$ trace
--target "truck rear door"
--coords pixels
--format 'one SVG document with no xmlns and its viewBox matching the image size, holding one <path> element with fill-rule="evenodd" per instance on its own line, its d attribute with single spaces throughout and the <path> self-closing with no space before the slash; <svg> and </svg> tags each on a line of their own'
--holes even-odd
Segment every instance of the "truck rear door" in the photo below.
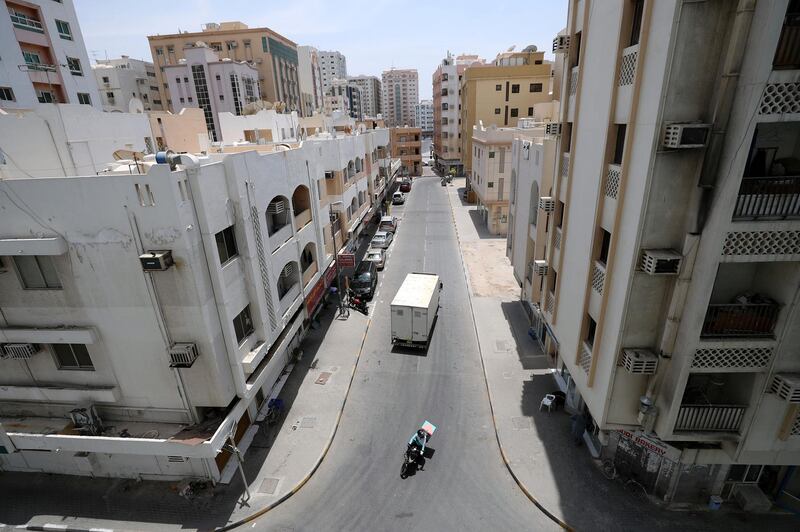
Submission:
<svg viewBox="0 0 800 532">
<path fill-rule="evenodd" d="M 391 331 L 392 337 L 400 340 L 409 341 L 412 337 L 412 309 L 408 307 L 392 305 L 391 308 Z"/>
<path fill-rule="evenodd" d="M 428 331 L 427 308 L 412 308 L 413 320 L 413 325 L 412 323 L 413 333 L 412 340 L 416 342 L 427 342 L 428 336 Z"/>
</svg>

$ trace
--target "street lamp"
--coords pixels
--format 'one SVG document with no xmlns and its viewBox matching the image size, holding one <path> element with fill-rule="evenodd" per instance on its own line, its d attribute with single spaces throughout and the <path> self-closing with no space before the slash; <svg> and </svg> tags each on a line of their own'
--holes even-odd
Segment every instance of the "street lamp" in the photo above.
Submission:
<svg viewBox="0 0 800 532">
<path fill-rule="evenodd" d="M 334 201 L 330 203 L 329 210 L 329 219 L 331 223 L 331 229 L 333 245 L 333 250 L 335 263 L 337 284 L 337 291 L 339 307 L 339 314 L 341 317 L 344 313 L 344 308 L 341 291 L 342 285 L 341 287 L 340 270 L 338 260 L 338 251 L 336 243 L 334 223 L 339 218 L 332 208 L 334 204 L 344 205 L 343 201 Z"/>
</svg>

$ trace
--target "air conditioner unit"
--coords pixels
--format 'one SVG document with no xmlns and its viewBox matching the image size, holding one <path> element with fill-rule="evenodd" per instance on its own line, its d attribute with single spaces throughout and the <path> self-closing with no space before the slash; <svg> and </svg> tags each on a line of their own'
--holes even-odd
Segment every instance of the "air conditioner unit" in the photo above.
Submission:
<svg viewBox="0 0 800 532">
<path fill-rule="evenodd" d="M 566 35 L 560 35 L 553 39 L 552 53 L 567 53 L 569 50 L 570 36 Z"/>
<path fill-rule="evenodd" d="M 800 374 L 796 373 L 779 373 L 774 376 L 770 390 L 770 392 L 787 402 L 792 404 L 796 404 L 800 403 Z"/>
<path fill-rule="evenodd" d="M 651 375 L 656 373 L 658 362 L 658 356 L 649 350 L 645 349 L 632 348 L 623 350 L 621 364 L 629 373 L 640 375 Z"/>
<path fill-rule="evenodd" d="M 187 368 L 191 367 L 199 355 L 196 344 L 192 343 L 175 343 L 169 348 L 170 362 L 170 367 Z"/>
<path fill-rule="evenodd" d="M 39 348 L 38 345 L 30 343 L 11 343 L 3 345 L 2 353 L 0 353 L 0 358 L 7 359 L 26 360 L 32 358 L 32 356 L 39 352 Z"/>
<path fill-rule="evenodd" d="M 326 171 L 325 174 L 325 179 L 334 179 L 335 175 L 333 171 Z"/>
<path fill-rule="evenodd" d="M 680 253 L 674 250 L 668 249 L 645 249 L 642 253 L 640 266 L 641 270 L 649 275 L 677 275 L 680 270 L 682 262 L 682 257 Z"/>
<path fill-rule="evenodd" d="M 286 209 L 286 202 L 281 200 L 268 205 L 267 212 L 269 214 L 278 214 L 283 213 Z"/>
<path fill-rule="evenodd" d="M 554 212 L 555 208 L 555 198 L 546 196 L 539 198 L 538 208 L 546 213 L 550 213 Z"/>
<path fill-rule="evenodd" d="M 556 136 L 561 135 L 562 128 L 562 124 L 559 122 L 553 122 L 545 124 L 545 134 L 549 136 Z"/>
<path fill-rule="evenodd" d="M 164 271 L 170 268 L 174 263 L 171 250 L 153 250 L 139 256 L 139 258 L 144 271 Z"/>
<path fill-rule="evenodd" d="M 287 277 L 291 275 L 295 272 L 296 264 L 297 263 L 291 262 L 285 265 L 281 272 L 281 276 Z"/>
<path fill-rule="evenodd" d="M 692 148 L 704 147 L 707 143 L 709 134 L 711 128 L 711 124 L 690 123 L 673 123 L 665 126 L 664 134 L 662 142 L 663 147 L 675 149 Z"/>
<path fill-rule="evenodd" d="M 548 271 L 548 265 L 546 260 L 533 260 L 533 267 L 534 273 L 540 276 L 547 275 Z"/>
</svg>

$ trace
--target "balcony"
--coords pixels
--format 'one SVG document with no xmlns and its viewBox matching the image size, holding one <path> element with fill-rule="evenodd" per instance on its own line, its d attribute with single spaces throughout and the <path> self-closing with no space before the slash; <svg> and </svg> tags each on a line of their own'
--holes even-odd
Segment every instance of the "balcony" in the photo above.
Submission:
<svg viewBox="0 0 800 532">
<path fill-rule="evenodd" d="M 302 275 L 302 281 L 303 287 L 307 287 L 309 283 L 313 278 L 316 273 L 317 273 L 318 269 L 316 261 L 315 261 L 308 265 Z"/>
<path fill-rule="evenodd" d="M 312 220 L 312 215 L 310 209 L 306 209 L 301 212 L 295 215 L 294 219 L 295 221 L 295 226 L 298 231 L 302 228 Z"/>
<path fill-rule="evenodd" d="M 289 309 L 300 294 L 300 286 L 297 282 L 286 291 L 280 299 L 280 312 L 283 316 Z"/>
<path fill-rule="evenodd" d="M 546 312 L 552 315 L 554 309 L 554 305 L 555 297 L 553 291 L 548 291 L 545 298 L 545 312 Z"/>
<path fill-rule="evenodd" d="M 733 215 L 733 220 L 751 220 L 770 219 L 770 220 L 800 217 L 800 176 L 777 176 L 773 177 L 743 177 Z"/>
<path fill-rule="evenodd" d="M 274 253 L 276 251 L 286 242 L 293 236 L 293 230 L 291 224 L 285 225 L 269 236 L 270 251 Z"/>
<path fill-rule="evenodd" d="M 579 71 L 579 66 L 574 66 L 571 70 L 569 78 L 569 92 L 570 98 L 576 94 L 577 90 Z"/>
<path fill-rule="evenodd" d="M 593 264 L 591 278 L 592 289 L 600 295 L 604 294 L 603 293 L 606 270 L 606 265 L 599 260 L 595 260 Z"/>
<path fill-rule="evenodd" d="M 38 33 L 44 33 L 42 22 L 22 14 L 9 13 L 11 21 L 14 27 Z"/>
<path fill-rule="evenodd" d="M 710 405 L 682 404 L 679 409 L 674 431 L 688 431 L 739 432 L 747 406 L 716 404 Z"/>
<path fill-rule="evenodd" d="M 743 337 L 754 338 L 772 338 L 780 309 L 780 305 L 774 302 L 754 303 L 709 304 L 701 332 L 701 338 Z"/>
<path fill-rule="evenodd" d="M 562 155 L 561 170 L 560 175 L 559 194 L 559 198 L 562 202 L 566 202 L 567 185 L 567 181 L 569 173 L 570 165 L 570 152 L 564 152 Z"/>
<path fill-rule="evenodd" d="M 554 247 L 557 251 L 561 249 L 562 235 L 562 228 L 560 227 L 556 227 L 555 232 L 553 243 Z"/>
<path fill-rule="evenodd" d="M 591 368 L 592 359 L 593 353 L 592 354 L 593 347 L 585 341 L 583 341 L 580 348 L 579 358 L 578 363 L 585 373 L 588 375 Z"/>
</svg>

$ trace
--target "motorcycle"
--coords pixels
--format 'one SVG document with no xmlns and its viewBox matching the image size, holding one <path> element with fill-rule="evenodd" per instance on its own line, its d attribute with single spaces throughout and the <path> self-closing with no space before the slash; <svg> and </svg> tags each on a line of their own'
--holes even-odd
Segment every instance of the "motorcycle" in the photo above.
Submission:
<svg viewBox="0 0 800 532">
<path fill-rule="evenodd" d="M 446 186 L 447 184 L 447 179 L 443 177 L 441 180 L 441 186 Z"/>
<path fill-rule="evenodd" d="M 366 301 L 357 296 L 352 290 L 348 290 L 348 306 L 361 313 L 367 316 L 368 312 L 368 309 Z"/>
<path fill-rule="evenodd" d="M 409 475 L 410 471 L 418 466 L 419 461 L 421 457 L 421 449 L 415 445 L 409 445 L 404 455 L 404 460 L 401 469 L 401 478 L 406 479 Z"/>
</svg>

